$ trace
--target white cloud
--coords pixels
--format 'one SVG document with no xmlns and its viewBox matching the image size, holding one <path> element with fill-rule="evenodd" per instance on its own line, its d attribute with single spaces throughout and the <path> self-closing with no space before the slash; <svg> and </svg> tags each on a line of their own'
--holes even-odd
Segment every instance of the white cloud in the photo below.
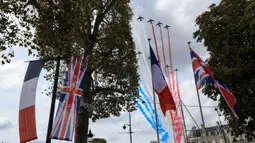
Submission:
<svg viewBox="0 0 255 143">
<path fill-rule="evenodd" d="M 21 87 L 25 74 L 25 72 L 27 64 L 22 60 L 15 60 L 10 63 L 11 64 L 1 65 L 0 68 L 0 91 L 4 89 L 15 89 Z"/>
</svg>

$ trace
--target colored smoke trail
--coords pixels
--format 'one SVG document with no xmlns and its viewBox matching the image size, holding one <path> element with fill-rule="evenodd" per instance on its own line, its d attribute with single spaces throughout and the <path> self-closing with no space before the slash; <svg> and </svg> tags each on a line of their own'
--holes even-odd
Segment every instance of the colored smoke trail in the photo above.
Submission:
<svg viewBox="0 0 255 143">
<path fill-rule="evenodd" d="M 153 103 L 152 95 L 151 78 L 151 66 L 149 58 L 148 60 L 149 55 L 148 38 L 153 35 L 146 33 L 149 32 L 150 34 L 151 27 L 146 28 L 145 23 L 136 20 L 137 16 L 133 21 L 133 35 L 137 49 L 137 53 L 139 52 L 138 56 L 137 54 L 138 60 L 138 72 L 140 75 L 141 80 L 139 82 L 140 86 L 138 87 L 139 91 L 139 102 L 136 103 L 138 110 L 140 110 L 145 119 L 150 125 L 155 132 L 156 130 L 155 113 L 155 109 Z M 172 141 L 171 126 L 169 123 L 170 120 L 165 118 L 161 112 L 162 111 L 158 109 L 157 117 L 159 119 L 158 126 L 160 137 L 160 142 L 164 143 L 168 143 Z M 154 31 L 155 38 L 161 38 L 160 37 L 156 37 L 155 32 L 157 33 L 157 31 Z M 141 100 L 146 102 L 146 104 L 142 104 Z M 158 43 L 156 40 L 156 45 L 161 43 Z M 157 46 L 157 48 L 161 48 L 158 45 Z M 158 49 L 158 53 L 161 50 L 159 49 Z M 160 53 L 157 55 L 160 56 Z M 168 56 L 167 52 L 166 55 Z M 157 104 L 157 110 L 158 106 Z M 156 47 L 155 50 L 156 52 Z M 162 56 L 161 59 L 163 58 Z"/>
<path fill-rule="evenodd" d="M 171 30 L 167 29 L 168 41 L 168 47 L 170 62 L 170 67 L 169 78 L 171 73 L 171 81 L 173 85 L 172 87 L 172 91 L 175 92 L 175 88 L 174 90 L 175 84 L 174 79 L 173 64 L 172 55 L 171 46 L 170 35 L 170 31 Z"/>
<path fill-rule="evenodd" d="M 165 74 L 167 74 L 166 63 L 166 59 L 164 46 L 164 42 L 163 37 L 162 30 L 161 26 L 159 26 L 160 30 L 160 35 L 161 39 L 162 49 L 163 54 L 164 64 Z"/>
<path fill-rule="evenodd" d="M 145 92 L 142 86 L 140 85 L 139 88 L 140 95 L 141 95 L 139 99 L 146 102 L 144 103 L 146 104 L 140 103 L 142 102 L 137 102 L 138 109 L 140 110 L 146 119 L 151 125 L 154 130 L 156 131 L 156 126 L 155 109 L 153 107 L 152 103 L 149 99 L 147 94 Z M 158 130 L 161 137 L 161 142 L 167 143 L 168 139 L 169 139 L 169 135 L 167 131 L 163 128 L 162 123 L 160 122 L 158 122 Z M 160 121 L 160 118 L 158 114 L 157 117 L 159 120 Z M 141 80 L 140 79 L 140 84 L 141 84 Z M 145 108 L 142 107 L 145 106 Z"/>
</svg>

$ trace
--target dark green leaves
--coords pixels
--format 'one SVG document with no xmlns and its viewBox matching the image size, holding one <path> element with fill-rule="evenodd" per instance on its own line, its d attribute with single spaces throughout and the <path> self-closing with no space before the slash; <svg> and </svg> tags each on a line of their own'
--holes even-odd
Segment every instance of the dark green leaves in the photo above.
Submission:
<svg viewBox="0 0 255 143">
<path fill-rule="evenodd" d="M 216 77 L 224 82 L 237 99 L 239 111 L 238 114 L 241 120 L 236 120 L 233 116 L 222 95 L 219 100 L 219 106 L 228 120 L 230 125 L 237 136 L 242 133 L 249 132 L 249 138 L 254 137 L 255 125 L 254 127 L 255 111 L 253 107 L 255 103 L 255 91 L 254 86 L 255 76 L 255 32 L 254 21 L 255 9 L 254 11 L 255 1 L 224 0 L 218 5 L 214 4 L 210 6 L 208 11 L 197 17 L 196 24 L 200 27 L 194 34 L 194 38 L 196 38 L 198 42 L 203 42 L 210 54 L 210 59 L 208 63 L 213 72 Z M 215 100 L 216 100 L 219 94 L 214 88 L 213 86 L 208 85 L 203 91 L 207 96 Z"/>
<path fill-rule="evenodd" d="M 105 139 L 99 138 L 94 138 L 92 142 L 93 143 L 107 143 Z"/>
<path fill-rule="evenodd" d="M 14 55 L 12 54 L 13 50 L 12 48 L 15 47 L 24 47 L 30 49 L 30 47 L 36 45 L 31 41 L 35 38 L 33 36 L 33 31 L 32 27 L 35 22 L 36 18 L 36 13 L 31 13 L 32 9 L 25 6 L 25 2 L 20 0 L 0 0 L 0 53 L 2 57 L 0 60 L 2 64 L 7 63 L 9 63 Z"/>
</svg>

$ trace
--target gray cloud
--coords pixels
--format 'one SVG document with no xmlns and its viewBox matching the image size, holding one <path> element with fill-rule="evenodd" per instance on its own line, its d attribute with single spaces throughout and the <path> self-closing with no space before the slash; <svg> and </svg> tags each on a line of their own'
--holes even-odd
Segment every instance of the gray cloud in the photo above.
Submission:
<svg viewBox="0 0 255 143">
<path fill-rule="evenodd" d="M 12 124 L 11 120 L 10 120 L 6 118 L 1 118 L 0 116 L 0 131 L 5 131 L 11 128 L 12 126 Z"/>
</svg>

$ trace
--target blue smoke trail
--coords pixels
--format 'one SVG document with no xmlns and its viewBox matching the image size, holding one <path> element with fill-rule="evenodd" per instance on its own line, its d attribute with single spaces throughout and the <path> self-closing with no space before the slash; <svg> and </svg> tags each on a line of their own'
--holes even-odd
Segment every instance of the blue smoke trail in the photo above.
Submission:
<svg viewBox="0 0 255 143">
<path fill-rule="evenodd" d="M 156 129 L 155 123 L 149 118 L 140 104 L 141 103 L 137 103 L 137 105 L 139 109 L 147 120 L 151 125 L 154 130 Z"/>
<path fill-rule="evenodd" d="M 140 84 L 138 88 L 139 88 L 140 95 L 139 99 L 141 100 L 145 99 L 143 100 L 147 103 L 146 104 L 142 104 L 138 102 L 137 103 L 138 108 L 142 113 L 146 119 L 151 125 L 154 130 L 156 130 L 155 110 L 154 109 L 151 102 L 148 97 L 144 91 L 142 86 L 141 85 L 142 81 L 140 79 Z M 158 129 L 159 133 L 161 136 L 161 142 L 166 143 L 167 143 L 168 139 L 169 139 L 169 135 L 167 131 L 166 132 L 162 125 L 160 121 L 160 119 L 159 115 L 157 115 L 158 121 Z M 146 106 L 145 107 L 145 109 L 143 109 L 142 105 Z M 149 114 L 148 116 L 146 113 L 146 112 Z M 150 118 L 149 116 L 150 114 Z"/>
</svg>

